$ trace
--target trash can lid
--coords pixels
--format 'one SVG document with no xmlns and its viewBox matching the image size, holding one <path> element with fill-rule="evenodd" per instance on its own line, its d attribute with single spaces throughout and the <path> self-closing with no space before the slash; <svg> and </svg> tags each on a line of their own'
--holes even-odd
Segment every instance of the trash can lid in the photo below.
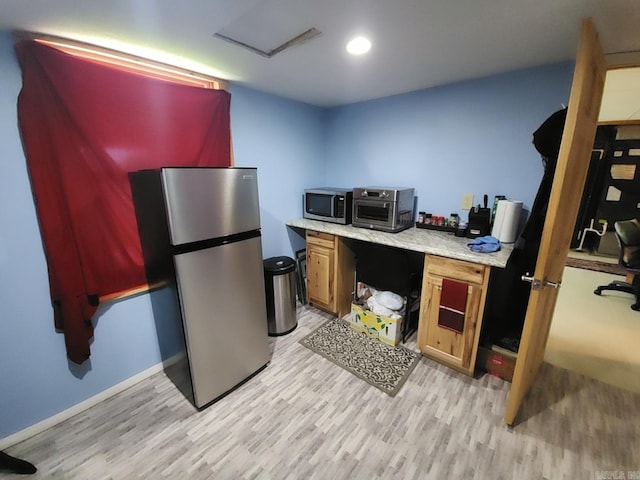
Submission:
<svg viewBox="0 0 640 480">
<path fill-rule="evenodd" d="M 290 271 L 295 270 L 295 262 L 292 258 L 284 256 L 277 257 L 272 257 L 264 260 L 264 268 L 267 272 L 279 274 L 286 273 Z"/>
</svg>

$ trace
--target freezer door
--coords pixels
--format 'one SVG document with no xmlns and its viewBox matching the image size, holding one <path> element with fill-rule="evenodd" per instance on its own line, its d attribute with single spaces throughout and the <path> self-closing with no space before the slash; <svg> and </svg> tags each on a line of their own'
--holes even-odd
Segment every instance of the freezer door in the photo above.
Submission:
<svg viewBox="0 0 640 480">
<path fill-rule="evenodd" d="M 195 403 L 198 408 L 203 407 L 244 380 L 267 363 L 270 357 L 268 341 L 262 253 L 260 236 L 246 240 L 174 256 L 177 282 Z"/>
<path fill-rule="evenodd" d="M 257 178 L 257 169 L 253 168 L 162 168 L 162 179 L 171 244 L 177 245 L 226 236 L 258 229 L 260 225 Z"/>
</svg>

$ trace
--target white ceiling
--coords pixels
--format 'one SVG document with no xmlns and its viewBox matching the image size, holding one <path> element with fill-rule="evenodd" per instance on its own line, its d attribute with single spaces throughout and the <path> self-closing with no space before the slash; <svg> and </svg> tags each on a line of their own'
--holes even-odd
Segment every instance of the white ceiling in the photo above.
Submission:
<svg viewBox="0 0 640 480">
<path fill-rule="evenodd" d="M 0 5 L 0 30 L 26 30 L 77 39 L 171 63 L 224 78 L 259 90 L 319 106 L 342 105 L 548 63 L 569 60 L 575 58 L 581 18 L 592 16 L 599 31 L 605 53 L 640 51 L 640 1 L 635 0 L 184 0 L 1 0 Z M 267 58 L 216 37 L 213 33 L 221 33 L 268 52 L 312 27 L 322 32 L 316 38 Z M 374 46 L 367 56 L 353 57 L 345 53 L 344 44 L 357 33 L 369 36 Z"/>
</svg>

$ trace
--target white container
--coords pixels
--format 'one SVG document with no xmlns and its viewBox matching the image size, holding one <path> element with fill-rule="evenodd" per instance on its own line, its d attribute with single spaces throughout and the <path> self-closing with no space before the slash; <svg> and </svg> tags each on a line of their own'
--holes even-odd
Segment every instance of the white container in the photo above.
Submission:
<svg viewBox="0 0 640 480">
<path fill-rule="evenodd" d="M 514 243 L 517 237 L 523 202 L 511 200 L 499 200 L 497 206 L 496 213 L 491 235 L 503 243 Z"/>
</svg>

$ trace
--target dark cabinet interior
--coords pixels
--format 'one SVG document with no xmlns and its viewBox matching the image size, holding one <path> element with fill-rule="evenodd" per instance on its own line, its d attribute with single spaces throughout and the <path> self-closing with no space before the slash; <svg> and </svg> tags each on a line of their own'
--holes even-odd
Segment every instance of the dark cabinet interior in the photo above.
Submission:
<svg viewBox="0 0 640 480">
<path fill-rule="evenodd" d="M 397 248 L 365 242 L 356 241 L 351 245 L 356 259 L 356 282 L 362 282 L 379 290 L 386 290 L 391 291 L 405 298 L 406 304 L 405 320 L 402 326 L 402 339 L 403 343 L 417 328 L 419 315 L 420 294 L 424 261 L 424 254 Z"/>
</svg>

